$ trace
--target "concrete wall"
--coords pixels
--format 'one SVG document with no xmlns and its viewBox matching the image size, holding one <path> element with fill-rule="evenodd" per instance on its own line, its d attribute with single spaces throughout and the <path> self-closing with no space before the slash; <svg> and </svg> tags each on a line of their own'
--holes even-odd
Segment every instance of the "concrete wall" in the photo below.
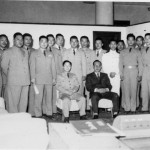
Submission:
<svg viewBox="0 0 150 150">
<path fill-rule="evenodd" d="M 26 32 L 31 34 L 33 36 L 34 42 L 33 46 L 34 48 L 38 48 L 39 46 L 39 36 L 44 35 L 51 34 L 49 33 L 54 34 L 54 37 L 57 33 L 61 33 L 64 35 L 65 39 L 65 47 L 68 48 L 70 47 L 70 38 L 72 35 L 76 35 L 79 38 L 84 35 L 88 36 L 91 43 L 90 48 L 93 48 L 93 31 L 104 31 L 121 32 L 121 38 L 124 39 L 126 38 L 126 28 L 124 27 L 118 27 L 100 26 L 87 26 L 63 25 L 41 25 L 31 24 L 6 24 L 0 23 L 0 33 L 3 34 L 3 33 L 7 35 L 10 41 L 10 46 L 14 45 L 13 44 L 13 34 L 16 32 L 26 33 Z"/>
</svg>

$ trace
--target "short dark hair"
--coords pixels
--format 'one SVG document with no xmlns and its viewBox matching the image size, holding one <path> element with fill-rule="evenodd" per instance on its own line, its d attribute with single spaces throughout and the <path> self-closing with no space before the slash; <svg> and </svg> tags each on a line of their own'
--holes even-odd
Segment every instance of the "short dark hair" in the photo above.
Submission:
<svg viewBox="0 0 150 150">
<path fill-rule="evenodd" d="M 146 36 L 150 36 L 150 33 L 146 33 L 145 36 L 146 38 Z"/>
<path fill-rule="evenodd" d="M 121 42 L 121 44 L 122 42 L 124 46 L 125 44 L 124 40 L 119 40 L 118 39 L 117 44 Z"/>
<path fill-rule="evenodd" d="M 48 38 L 45 36 L 43 35 L 39 37 L 39 41 L 44 38 L 45 39 L 48 41 Z"/>
<path fill-rule="evenodd" d="M 111 42 L 115 42 L 117 45 L 117 41 L 114 39 L 112 39 L 109 41 L 109 45 Z"/>
<path fill-rule="evenodd" d="M 95 39 L 95 42 L 99 40 L 103 43 L 103 42 L 102 38 L 98 37 Z"/>
<path fill-rule="evenodd" d="M 141 40 L 144 41 L 144 37 L 142 36 L 137 36 L 136 38 L 136 42 L 139 38 L 143 39 Z"/>
<path fill-rule="evenodd" d="M 81 36 L 80 41 L 83 39 L 87 39 L 88 43 L 89 42 L 89 38 L 86 36 Z"/>
<path fill-rule="evenodd" d="M 61 34 L 59 32 L 56 36 L 56 39 L 60 36 L 64 38 L 65 37 Z"/>
<path fill-rule="evenodd" d="M 95 60 L 93 63 L 93 67 L 97 61 L 98 62 L 99 62 L 102 67 L 102 62 L 98 60 Z"/>
<path fill-rule="evenodd" d="M 51 37 L 55 39 L 53 34 L 49 34 L 46 36 L 48 40 L 48 37 Z"/>
<path fill-rule="evenodd" d="M 13 39 L 17 38 L 15 37 L 18 36 L 23 36 L 20 32 L 16 32 L 13 36 Z"/>
<path fill-rule="evenodd" d="M 4 37 L 7 39 L 8 42 L 8 39 L 7 35 L 3 34 L 1 34 L 0 36 L 0 40 L 3 36 Z"/>
<path fill-rule="evenodd" d="M 24 33 L 26 34 L 23 34 L 23 39 L 24 41 L 25 37 L 28 37 L 26 36 L 31 37 L 32 40 L 32 35 L 28 33 Z"/>
<path fill-rule="evenodd" d="M 72 39 L 76 39 L 78 42 L 78 40 L 77 36 L 71 36 L 70 38 L 70 42 Z"/>
<path fill-rule="evenodd" d="M 63 61 L 63 65 L 64 67 L 65 63 L 69 63 L 72 67 L 72 63 L 68 60 L 64 60 L 66 61 Z"/>
<path fill-rule="evenodd" d="M 135 35 L 132 33 L 131 33 L 127 35 L 127 40 L 131 37 L 133 37 L 134 41 L 135 39 Z"/>
</svg>

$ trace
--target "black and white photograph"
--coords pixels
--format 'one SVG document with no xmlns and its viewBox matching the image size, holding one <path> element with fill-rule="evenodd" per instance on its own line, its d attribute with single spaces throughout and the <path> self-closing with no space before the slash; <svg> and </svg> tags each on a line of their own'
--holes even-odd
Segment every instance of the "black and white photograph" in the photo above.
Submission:
<svg viewBox="0 0 150 150">
<path fill-rule="evenodd" d="M 11 150 L 79 150 L 150 150 L 150 46 L 150 1 L 120 0 L 107 1 L 97 0 L 78 1 L 48 0 L 42 1 L 38 0 L 1 0 L 0 3 L 0 150 L 8 149 Z"/>
</svg>

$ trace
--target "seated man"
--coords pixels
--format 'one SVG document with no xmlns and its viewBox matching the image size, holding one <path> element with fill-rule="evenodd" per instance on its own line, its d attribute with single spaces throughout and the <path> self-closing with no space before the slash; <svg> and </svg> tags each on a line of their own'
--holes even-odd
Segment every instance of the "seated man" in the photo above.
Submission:
<svg viewBox="0 0 150 150">
<path fill-rule="evenodd" d="M 69 122 L 69 113 L 71 101 L 71 100 L 76 99 L 79 107 L 80 119 L 82 120 L 86 119 L 85 110 L 85 98 L 78 93 L 79 87 L 79 83 L 77 78 L 76 75 L 70 72 L 72 67 L 72 63 L 70 61 L 66 60 L 63 63 L 63 72 L 57 76 L 57 81 L 56 86 L 57 90 L 61 93 L 59 95 L 60 97 L 63 101 L 63 107 L 62 109 L 64 117 L 65 117 L 64 122 Z"/>
<path fill-rule="evenodd" d="M 114 115 L 116 115 L 118 111 L 118 106 L 119 98 L 117 94 L 112 92 L 110 92 L 112 88 L 108 75 L 104 73 L 100 72 L 102 68 L 102 64 L 99 60 L 95 60 L 93 63 L 94 72 L 87 75 L 86 82 L 86 87 L 89 92 L 90 92 L 90 96 L 92 104 L 92 108 L 94 112 L 94 119 L 98 119 L 98 103 L 100 99 L 104 98 L 112 100 L 113 104 L 113 107 Z"/>
</svg>

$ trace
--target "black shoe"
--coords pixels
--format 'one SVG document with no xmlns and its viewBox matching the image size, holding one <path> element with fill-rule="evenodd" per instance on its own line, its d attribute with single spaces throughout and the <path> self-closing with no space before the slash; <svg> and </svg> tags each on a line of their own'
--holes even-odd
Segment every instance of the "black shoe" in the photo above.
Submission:
<svg viewBox="0 0 150 150">
<path fill-rule="evenodd" d="M 64 120 L 65 123 L 69 123 L 69 117 L 65 117 Z"/>
<path fill-rule="evenodd" d="M 80 120 L 87 120 L 87 116 L 85 115 L 81 116 L 80 115 Z"/>
<path fill-rule="evenodd" d="M 32 118 L 42 118 L 42 116 L 32 116 Z"/>
<path fill-rule="evenodd" d="M 131 111 L 131 114 L 136 114 L 136 112 L 135 111 Z"/>
<path fill-rule="evenodd" d="M 117 114 L 115 114 L 114 113 L 113 118 L 115 118 L 119 115 Z"/>
<path fill-rule="evenodd" d="M 94 115 L 93 119 L 98 119 L 98 115 Z"/>
<path fill-rule="evenodd" d="M 53 120 L 53 116 L 51 115 L 45 115 L 45 117 L 46 117 Z"/>
<path fill-rule="evenodd" d="M 125 111 L 125 114 L 130 114 L 130 111 Z"/>
</svg>

